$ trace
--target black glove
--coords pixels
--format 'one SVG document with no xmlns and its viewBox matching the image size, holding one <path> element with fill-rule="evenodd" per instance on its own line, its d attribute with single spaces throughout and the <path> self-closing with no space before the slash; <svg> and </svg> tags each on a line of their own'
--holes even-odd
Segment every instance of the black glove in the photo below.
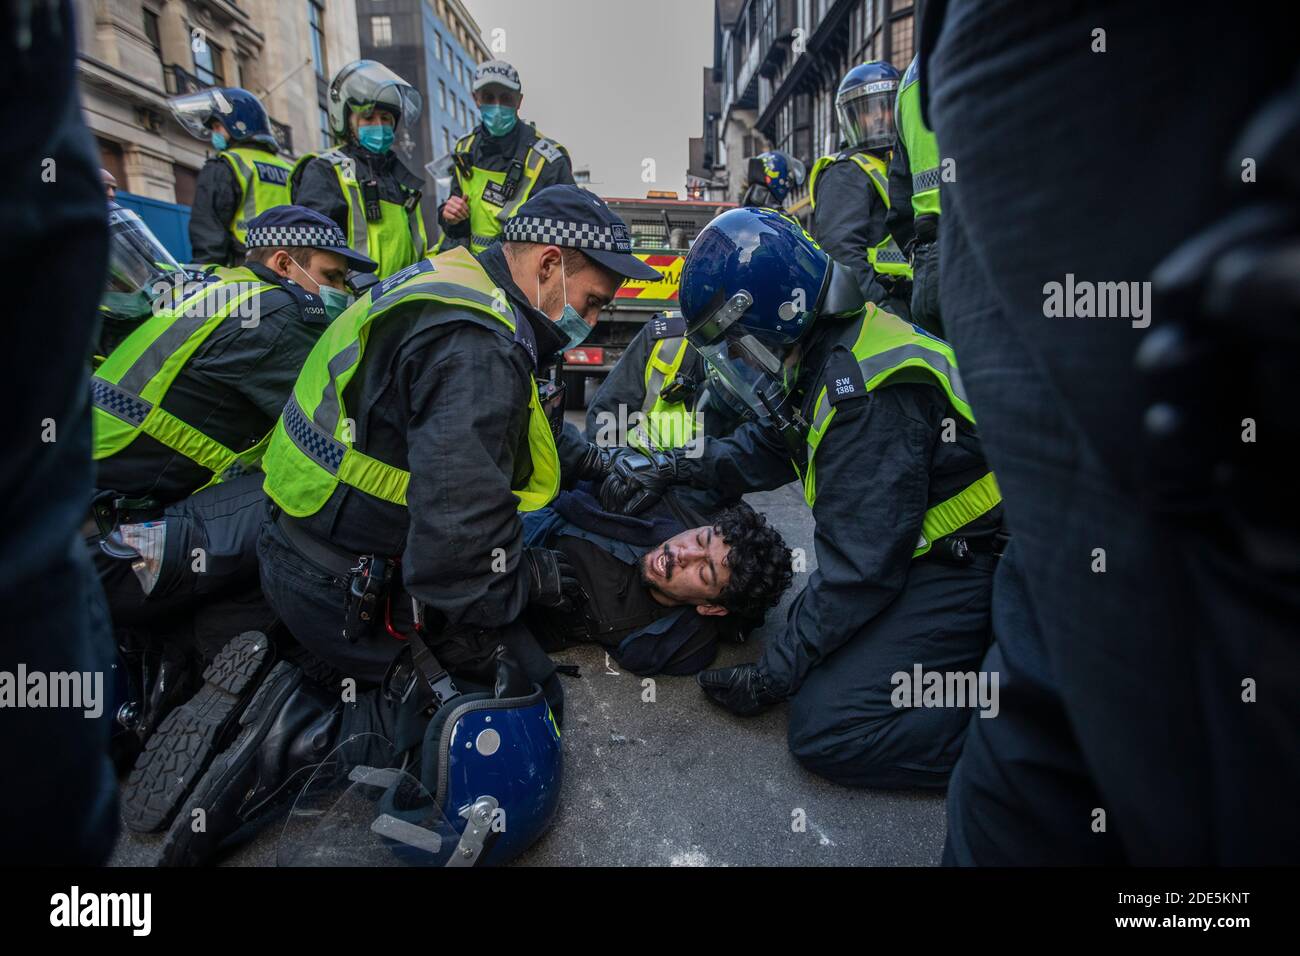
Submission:
<svg viewBox="0 0 1300 956">
<path fill-rule="evenodd" d="M 587 602 L 588 598 L 573 567 L 562 552 L 543 548 L 528 548 L 523 551 L 523 565 L 529 574 L 529 604 L 565 611 L 572 611 Z"/>
<path fill-rule="evenodd" d="M 576 480 L 590 480 L 596 482 L 602 482 L 610 472 L 612 459 L 611 452 L 619 450 L 600 446 L 593 442 L 588 442 L 582 455 L 577 461 L 574 473 Z"/>
<path fill-rule="evenodd" d="M 670 485 L 683 481 L 678 449 L 665 452 L 657 452 L 649 456 L 635 452 L 620 455 L 613 463 L 608 476 L 601 487 L 600 497 L 602 509 L 609 512 L 638 515 L 656 504 Z"/>
<path fill-rule="evenodd" d="M 780 701 L 781 697 L 770 689 L 766 675 L 761 672 L 756 663 L 746 663 L 736 667 L 706 670 L 698 674 L 697 681 L 709 698 L 738 716 L 753 716 Z"/>
</svg>

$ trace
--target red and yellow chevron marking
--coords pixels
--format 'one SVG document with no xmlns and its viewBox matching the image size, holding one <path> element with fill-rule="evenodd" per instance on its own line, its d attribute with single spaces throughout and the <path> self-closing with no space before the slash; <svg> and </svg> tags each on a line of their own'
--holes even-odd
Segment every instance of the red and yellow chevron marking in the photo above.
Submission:
<svg viewBox="0 0 1300 956">
<path fill-rule="evenodd" d="M 634 253 L 637 258 L 660 273 L 662 277 L 659 281 L 635 280 L 627 279 L 616 293 L 616 299 L 635 299 L 678 301 L 678 287 L 685 256 L 669 253 L 652 254 Z"/>
</svg>

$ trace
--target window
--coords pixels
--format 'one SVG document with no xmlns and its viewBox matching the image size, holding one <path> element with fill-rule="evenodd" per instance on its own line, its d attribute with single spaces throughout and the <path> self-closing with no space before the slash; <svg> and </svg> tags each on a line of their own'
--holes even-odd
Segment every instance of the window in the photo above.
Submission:
<svg viewBox="0 0 1300 956">
<path fill-rule="evenodd" d="M 441 109 L 445 111 L 447 108 L 446 84 L 440 79 L 438 83 L 439 93 L 439 105 Z"/>
<path fill-rule="evenodd" d="M 445 126 L 440 129 L 442 133 L 443 149 L 444 153 L 450 154 L 452 148 L 452 141 L 448 130 Z"/>
<path fill-rule="evenodd" d="M 453 51 L 449 41 L 444 41 L 445 53 L 445 61 L 449 69 L 454 69 L 455 60 Z"/>
<path fill-rule="evenodd" d="M 908 16 L 892 21 L 891 26 L 891 50 L 890 55 L 891 61 L 899 70 L 905 70 L 912 58 L 913 52 L 913 18 Z"/>
<path fill-rule="evenodd" d="M 438 34 L 434 33 L 433 45 L 436 58 L 441 64 L 443 61 L 443 44 Z"/>
<path fill-rule="evenodd" d="M 371 16 L 372 45 L 376 47 L 387 47 L 392 45 L 392 25 L 390 16 Z"/>
<path fill-rule="evenodd" d="M 326 106 L 319 106 L 319 121 L 320 141 L 322 149 L 329 149 L 333 145 L 328 112 Z"/>
<path fill-rule="evenodd" d="M 325 42 L 322 23 L 323 13 L 316 0 L 307 0 L 309 27 L 310 25 L 313 62 L 317 76 L 327 78 L 325 55 Z"/>
<path fill-rule="evenodd" d="M 151 45 L 156 53 L 161 53 L 161 47 L 159 21 L 159 15 L 148 8 L 143 8 L 143 19 L 144 31 Z"/>
<path fill-rule="evenodd" d="M 465 101 L 459 101 L 459 117 L 461 126 L 467 129 L 468 128 L 467 117 L 467 111 Z"/>
<path fill-rule="evenodd" d="M 191 45 L 196 77 L 204 84 L 210 86 L 219 86 L 224 85 L 224 77 L 222 66 L 221 48 L 209 39 L 205 39 Z M 197 45 L 198 50 L 192 49 Z"/>
</svg>

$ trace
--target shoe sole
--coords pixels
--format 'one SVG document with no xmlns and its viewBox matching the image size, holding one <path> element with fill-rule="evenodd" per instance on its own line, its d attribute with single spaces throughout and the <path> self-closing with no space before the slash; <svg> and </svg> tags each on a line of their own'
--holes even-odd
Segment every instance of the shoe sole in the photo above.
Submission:
<svg viewBox="0 0 1300 956">
<path fill-rule="evenodd" d="M 193 829 L 194 812 L 212 805 L 220 793 L 229 785 L 229 779 L 243 761 L 256 760 L 259 748 L 274 721 L 261 720 L 268 707 L 277 712 L 301 682 L 301 671 L 287 662 L 278 662 L 261 683 L 239 719 L 241 729 L 229 747 L 216 756 L 207 771 L 195 785 L 183 810 L 174 820 L 162 844 L 158 865 L 164 867 L 203 865 L 211 860 L 227 833 L 210 839 L 206 830 L 196 833 Z"/>
<path fill-rule="evenodd" d="M 130 830 L 141 833 L 157 832 L 168 825 L 220 749 L 233 734 L 236 721 L 252 697 L 273 657 L 270 640 L 259 632 L 247 632 L 235 638 L 221 650 L 203 674 L 204 683 L 195 696 L 169 713 L 150 737 L 129 776 L 123 796 L 123 820 Z"/>
</svg>

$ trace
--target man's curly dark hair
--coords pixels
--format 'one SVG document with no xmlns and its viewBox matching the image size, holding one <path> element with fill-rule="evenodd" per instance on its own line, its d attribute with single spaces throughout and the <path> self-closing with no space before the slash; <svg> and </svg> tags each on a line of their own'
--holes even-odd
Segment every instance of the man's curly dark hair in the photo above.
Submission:
<svg viewBox="0 0 1300 956">
<path fill-rule="evenodd" d="M 777 605 L 783 593 L 793 583 L 792 554 L 778 531 L 766 523 L 766 518 L 748 505 L 742 502 L 721 512 L 714 521 L 713 528 L 730 548 L 727 563 L 731 578 L 718 597 L 718 603 L 733 613 L 755 622 L 761 622 L 767 610 Z"/>
</svg>

